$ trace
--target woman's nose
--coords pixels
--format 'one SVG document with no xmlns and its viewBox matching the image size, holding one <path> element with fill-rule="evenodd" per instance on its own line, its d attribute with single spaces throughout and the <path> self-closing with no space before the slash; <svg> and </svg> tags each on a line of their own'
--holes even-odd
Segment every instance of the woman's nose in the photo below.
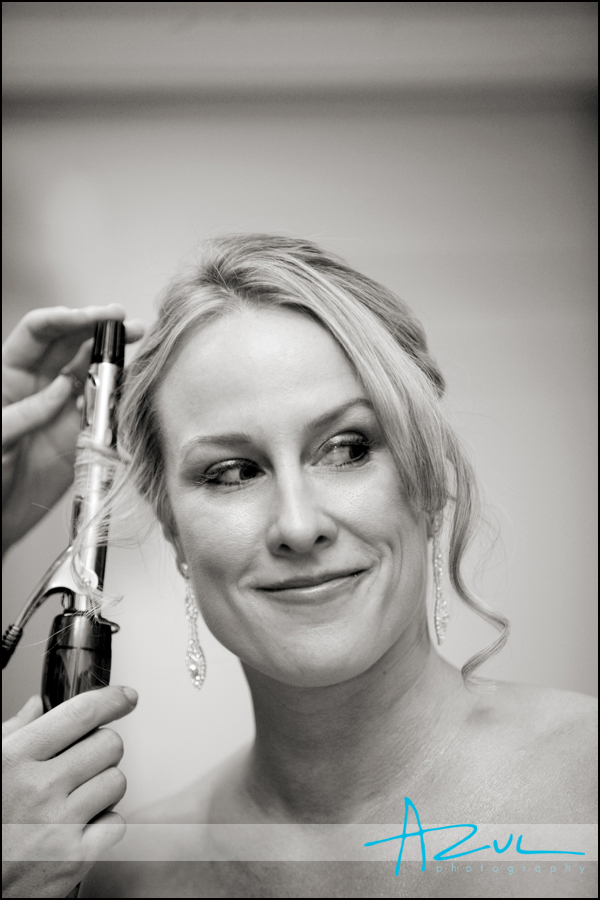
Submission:
<svg viewBox="0 0 600 900">
<path fill-rule="evenodd" d="M 324 547 L 333 542 L 337 535 L 337 526 L 333 518 L 323 509 L 315 492 L 315 487 L 305 478 L 299 476 L 292 479 L 282 480 L 278 486 L 273 501 L 274 507 L 267 537 L 269 549 L 276 555 L 310 554 L 316 547 Z"/>
</svg>

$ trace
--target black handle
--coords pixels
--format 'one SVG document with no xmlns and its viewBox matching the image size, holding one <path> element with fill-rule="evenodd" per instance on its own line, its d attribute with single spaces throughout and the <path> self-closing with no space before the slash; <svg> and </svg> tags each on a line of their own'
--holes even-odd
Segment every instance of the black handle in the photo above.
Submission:
<svg viewBox="0 0 600 900">
<path fill-rule="evenodd" d="M 46 651 L 42 683 L 42 696 L 45 712 L 66 700 L 81 693 L 109 685 L 111 665 L 111 634 L 115 627 L 112 623 L 78 611 L 66 611 L 54 619 Z"/>
</svg>

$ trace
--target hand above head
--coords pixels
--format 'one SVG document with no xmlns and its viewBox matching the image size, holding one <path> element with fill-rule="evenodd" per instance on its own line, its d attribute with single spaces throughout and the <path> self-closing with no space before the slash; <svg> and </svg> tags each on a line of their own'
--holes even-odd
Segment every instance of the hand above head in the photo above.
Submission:
<svg viewBox="0 0 600 900">
<path fill-rule="evenodd" d="M 80 414 L 77 407 L 77 395 L 82 392 L 88 368 L 93 337 L 97 321 L 110 319 L 125 320 L 125 313 L 121 306 L 111 304 L 104 307 L 90 307 L 79 309 L 60 307 L 34 310 L 27 313 L 7 339 L 2 348 L 2 508 L 3 553 L 29 531 L 61 497 L 72 482 L 76 443 L 80 426 Z M 144 324 L 137 320 L 125 323 L 126 343 L 136 342 L 144 335 Z"/>
</svg>

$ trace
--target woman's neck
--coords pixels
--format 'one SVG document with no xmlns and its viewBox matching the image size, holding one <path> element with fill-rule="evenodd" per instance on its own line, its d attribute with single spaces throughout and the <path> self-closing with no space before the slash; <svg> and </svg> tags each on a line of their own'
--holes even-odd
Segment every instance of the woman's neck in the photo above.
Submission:
<svg viewBox="0 0 600 900">
<path fill-rule="evenodd" d="M 368 671 L 346 682 L 322 688 L 301 688 L 280 683 L 250 668 L 244 667 L 253 699 L 256 721 L 256 739 L 245 774 L 245 790 L 261 819 L 280 822 L 337 822 L 368 821 L 395 799 L 393 795 L 404 788 L 423 763 L 447 742 L 449 734 L 457 727 L 456 711 L 463 703 L 464 690 L 460 673 L 443 660 L 431 646 L 424 620 L 416 624 L 412 634 L 406 634 Z"/>
</svg>

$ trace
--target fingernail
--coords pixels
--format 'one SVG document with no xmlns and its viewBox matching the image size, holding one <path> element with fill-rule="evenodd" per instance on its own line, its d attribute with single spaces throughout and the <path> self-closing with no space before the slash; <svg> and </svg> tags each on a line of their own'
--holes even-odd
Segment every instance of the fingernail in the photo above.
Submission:
<svg viewBox="0 0 600 900">
<path fill-rule="evenodd" d="M 131 705 L 135 705 L 138 700 L 138 696 L 137 692 L 133 689 L 129 687 L 122 687 L 123 692 L 131 704 Z"/>
</svg>

